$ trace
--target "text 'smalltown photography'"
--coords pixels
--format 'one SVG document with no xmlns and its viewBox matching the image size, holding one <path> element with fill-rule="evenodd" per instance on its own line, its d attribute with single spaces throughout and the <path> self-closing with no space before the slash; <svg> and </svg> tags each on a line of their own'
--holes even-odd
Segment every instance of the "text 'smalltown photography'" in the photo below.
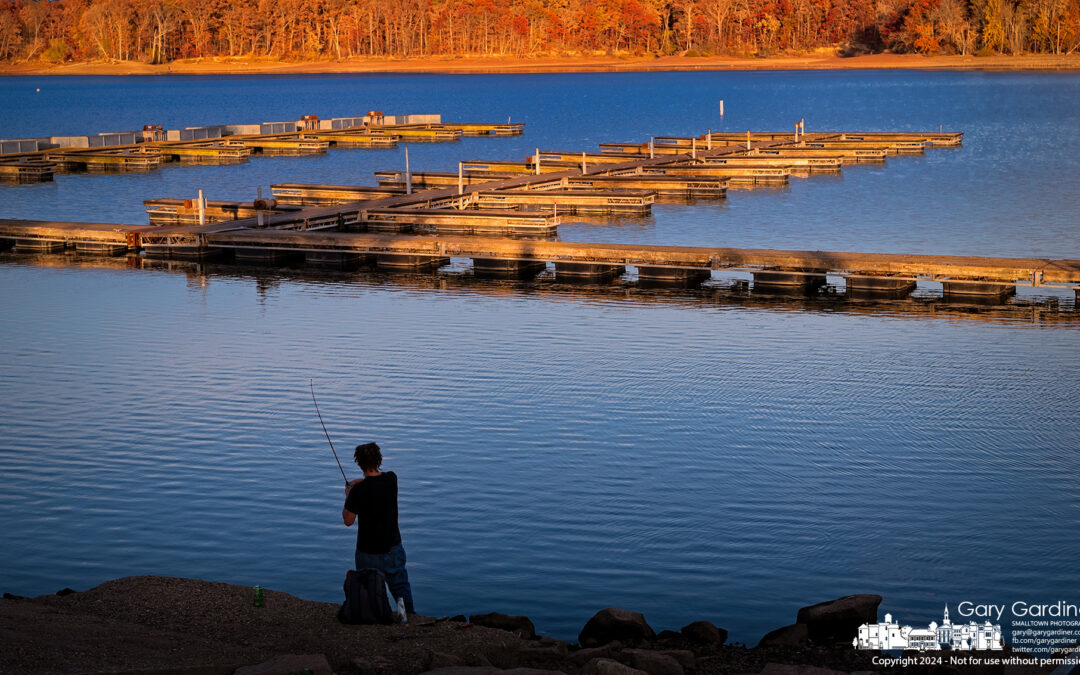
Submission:
<svg viewBox="0 0 1080 675">
<path fill-rule="evenodd" d="M 534 0 L 0 0 L 0 557 L 0 673 L 15 675 L 1080 675 L 1080 0 Z"/>
</svg>

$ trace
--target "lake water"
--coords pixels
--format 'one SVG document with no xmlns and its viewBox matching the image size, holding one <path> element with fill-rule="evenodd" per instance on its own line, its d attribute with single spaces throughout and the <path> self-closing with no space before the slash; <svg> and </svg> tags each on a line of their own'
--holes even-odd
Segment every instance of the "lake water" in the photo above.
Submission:
<svg viewBox="0 0 1080 675">
<path fill-rule="evenodd" d="M 750 644 L 769 629 L 792 622 L 799 606 L 853 592 L 880 592 L 884 611 L 917 626 L 939 618 L 944 603 L 975 602 L 1077 602 L 1075 562 L 1080 552 L 1080 363 L 1080 328 L 1070 291 L 1055 304 L 988 312 L 933 302 L 889 304 L 868 310 L 829 301 L 759 300 L 725 290 L 678 292 L 474 280 L 463 265 L 433 275 L 334 274 L 92 260 L 0 254 L 0 518 L 7 542 L 0 552 L 0 590 L 34 595 L 138 573 L 189 576 L 281 589 L 306 598 L 337 601 L 355 535 L 340 524 L 341 481 L 307 391 L 313 379 L 331 435 L 344 458 L 358 441 L 377 440 L 401 481 L 401 522 L 418 611 L 431 615 L 501 611 L 530 615 L 541 632 L 571 639 L 595 610 L 612 605 L 641 610 L 658 630 L 708 618 Z M 560 237 L 574 240 L 951 254 L 1080 257 L 1080 74 L 855 72 L 155 78 L 0 78 L 0 128 L 4 137 L 97 133 L 159 123 L 169 128 L 365 113 L 441 113 L 447 121 L 525 121 L 525 136 L 409 146 L 413 170 L 453 170 L 460 159 L 521 158 L 536 148 L 582 150 L 603 142 L 724 130 L 787 130 L 802 116 L 809 130 L 963 130 L 964 147 L 845 169 L 842 177 L 797 179 L 785 190 L 733 191 L 724 203 L 659 204 L 650 218 L 561 226 Z M 146 223 L 142 200 L 153 197 L 249 198 L 275 181 L 373 184 L 373 170 L 404 167 L 403 150 L 337 150 L 314 158 L 261 158 L 236 166 L 168 167 L 150 174 L 58 176 L 53 184 L 0 187 L 0 217 Z"/>
</svg>

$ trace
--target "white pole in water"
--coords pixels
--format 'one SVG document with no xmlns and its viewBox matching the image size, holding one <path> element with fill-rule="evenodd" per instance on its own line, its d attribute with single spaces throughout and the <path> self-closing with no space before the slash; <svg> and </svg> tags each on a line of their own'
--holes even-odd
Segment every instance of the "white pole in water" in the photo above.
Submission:
<svg viewBox="0 0 1080 675">
<path fill-rule="evenodd" d="M 463 163 L 459 161 L 458 179 L 458 183 L 459 195 L 463 193 L 463 184 L 464 186 L 463 177 Z"/>
<path fill-rule="evenodd" d="M 724 115 L 724 101 L 722 98 L 719 102 L 719 113 L 722 118 Z"/>
<path fill-rule="evenodd" d="M 264 228 L 264 216 L 262 208 L 257 209 L 257 224 L 258 228 Z M 262 202 L 262 189 L 260 185 L 257 189 L 257 201 Z M 261 202 L 259 206 L 261 207 Z"/>
<path fill-rule="evenodd" d="M 696 159 L 696 137 L 692 139 L 692 159 Z"/>
<path fill-rule="evenodd" d="M 406 194 L 412 195 L 412 178 L 409 159 L 409 151 L 406 145 L 405 152 L 405 161 L 406 183 Z"/>
<path fill-rule="evenodd" d="M 588 172 L 587 171 L 586 152 L 584 150 L 582 153 L 582 167 L 581 171 L 583 175 Z"/>
<path fill-rule="evenodd" d="M 799 123 L 797 122 L 795 123 L 794 124 L 794 138 L 795 142 L 799 142 Z"/>
<path fill-rule="evenodd" d="M 654 138 L 650 136 L 649 147 L 649 154 L 651 160 L 655 157 L 654 152 Z"/>
<path fill-rule="evenodd" d="M 200 189 L 198 193 L 198 212 L 199 224 L 201 225 L 205 224 L 205 209 L 206 205 L 205 200 L 202 189 Z"/>
<path fill-rule="evenodd" d="M 712 129 L 709 129 L 707 135 L 707 150 L 711 151 L 712 147 L 711 130 Z"/>
<path fill-rule="evenodd" d="M 751 134 L 750 130 L 747 130 L 747 134 L 746 147 L 747 151 L 751 150 Z"/>
<path fill-rule="evenodd" d="M 535 174 L 539 176 L 541 172 L 540 167 L 540 155 L 539 150 L 537 147 L 535 150 L 535 159 L 534 163 L 535 167 Z"/>
</svg>

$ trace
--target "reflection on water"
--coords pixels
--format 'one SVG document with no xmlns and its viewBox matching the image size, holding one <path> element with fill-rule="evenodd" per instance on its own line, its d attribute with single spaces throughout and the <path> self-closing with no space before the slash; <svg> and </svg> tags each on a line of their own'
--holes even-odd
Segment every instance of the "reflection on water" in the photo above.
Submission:
<svg viewBox="0 0 1080 675">
<path fill-rule="evenodd" d="M 337 270 L 299 265 L 274 268 L 245 264 L 154 259 L 136 255 L 109 257 L 69 254 L 0 254 L 0 264 L 18 264 L 48 267 L 60 265 L 80 268 L 153 270 L 186 274 L 189 287 L 204 289 L 215 279 L 252 280 L 260 298 L 284 282 L 323 285 L 356 284 L 372 287 L 394 287 L 413 291 L 434 290 L 446 293 L 502 295 L 538 295 L 584 302 L 624 302 L 657 303 L 694 308 L 709 306 L 887 315 L 899 318 L 943 318 L 1070 325 L 1080 322 L 1080 312 L 1072 290 L 1058 287 L 1021 288 L 1020 295 L 1002 297 L 942 296 L 940 283 L 922 281 L 912 294 L 893 298 L 887 293 L 845 293 L 841 284 L 829 284 L 808 294 L 774 287 L 753 287 L 746 274 L 726 278 L 716 271 L 713 280 L 689 286 L 674 284 L 646 286 L 635 283 L 632 272 L 618 279 L 599 282 L 558 278 L 551 265 L 546 271 L 523 278 L 503 278 L 473 275 L 469 259 L 453 258 L 450 265 L 431 272 L 373 269 Z"/>
<path fill-rule="evenodd" d="M 1080 493 L 1073 481 L 1047 481 L 1076 466 L 1078 382 L 1076 309 L 1044 300 L 993 307 L 928 300 L 853 302 L 825 293 L 811 298 L 766 297 L 735 284 L 701 289 L 644 289 L 624 280 L 602 285 L 477 279 L 465 268 L 442 274 L 332 273 L 57 255 L 6 255 L 0 271 L 5 328 L 0 357 L 2 519 L 10 542 L 0 554 L 6 590 L 36 594 L 138 572 L 194 576 L 283 589 L 305 597 L 336 600 L 353 541 L 338 520 L 339 485 L 305 386 L 314 379 L 331 435 L 341 445 L 377 438 L 402 480 L 402 524 L 420 610 L 434 615 L 491 610 L 529 614 L 541 630 L 570 639 L 594 610 L 610 604 L 641 609 L 660 628 L 708 617 L 747 642 L 788 621 L 797 606 L 854 591 L 880 592 L 897 615 L 929 615 L 946 602 L 991 589 L 987 602 L 1072 590 Z"/>
</svg>

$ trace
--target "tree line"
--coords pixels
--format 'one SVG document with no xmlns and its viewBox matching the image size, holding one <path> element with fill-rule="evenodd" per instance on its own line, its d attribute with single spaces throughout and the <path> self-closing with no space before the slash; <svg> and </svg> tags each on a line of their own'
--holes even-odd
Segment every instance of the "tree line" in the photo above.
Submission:
<svg viewBox="0 0 1080 675">
<path fill-rule="evenodd" d="M 217 56 L 323 60 L 359 57 L 410 57 L 440 55 L 658 54 L 768 56 L 837 46 L 850 53 L 874 51 L 963 54 L 1071 53 L 1080 49 L 1080 0 L 0 0 L 0 61 L 135 60 L 162 64 L 176 59 Z"/>
</svg>

